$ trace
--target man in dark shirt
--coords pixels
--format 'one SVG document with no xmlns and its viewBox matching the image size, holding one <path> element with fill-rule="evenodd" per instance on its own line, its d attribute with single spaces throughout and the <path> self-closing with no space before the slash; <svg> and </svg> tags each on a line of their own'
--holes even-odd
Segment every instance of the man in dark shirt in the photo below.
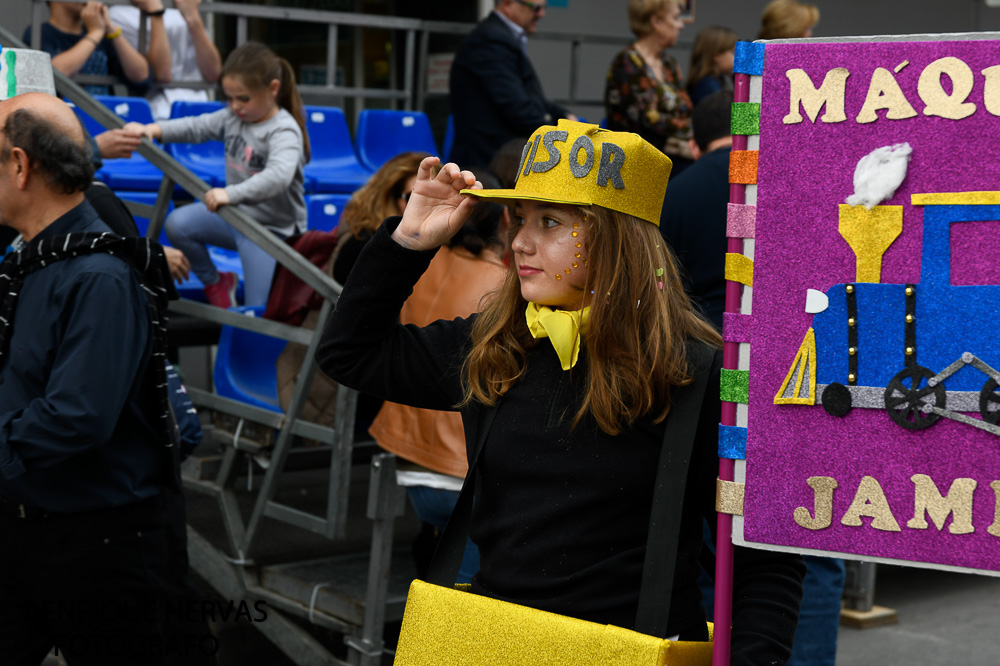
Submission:
<svg viewBox="0 0 1000 666">
<path fill-rule="evenodd" d="M 488 165 L 497 151 L 510 139 L 528 137 L 539 125 L 554 124 L 561 118 L 578 119 L 573 115 L 545 98 L 539 79 L 526 53 L 527 36 L 534 33 L 538 22 L 545 14 L 545 0 L 495 0 L 494 10 L 466 37 L 455 54 L 450 76 L 451 107 L 454 120 L 455 136 L 450 159 L 461 166 Z"/>
<path fill-rule="evenodd" d="M 71 233 L 110 231 L 82 195 L 93 174 L 89 144 L 73 112 L 60 99 L 42 94 L 27 94 L 0 102 L 0 224 L 17 229 L 26 244 L 18 253 L 43 255 L 41 267 L 12 282 L 0 299 L 0 544 L 0 652 L 5 663 L 38 663 L 54 645 L 75 664 L 162 663 L 159 616 L 168 568 L 161 489 L 173 473 L 165 451 L 163 387 L 157 387 L 157 361 L 153 357 L 155 333 L 138 267 L 102 251 L 65 257 Z M 0 265 L 1 280 L 18 271 L 16 254 Z"/>
</svg>

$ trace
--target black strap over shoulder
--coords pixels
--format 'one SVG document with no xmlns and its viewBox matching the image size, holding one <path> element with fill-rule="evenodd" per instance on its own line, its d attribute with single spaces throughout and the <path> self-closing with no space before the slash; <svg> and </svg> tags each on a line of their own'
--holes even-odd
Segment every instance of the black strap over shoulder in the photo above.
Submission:
<svg viewBox="0 0 1000 666">
<path fill-rule="evenodd" d="M 708 382 L 713 356 L 712 350 L 707 345 L 694 342 L 689 349 L 689 363 L 694 378 L 692 383 L 674 390 L 672 408 L 667 418 L 654 492 L 635 630 L 653 636 L 663 636 L 666 632 L 676 560 L 676 553 L 689 465 L 691 461 L 700 410 Z M 475 467 L 497 412 L 495 406 L 482 413 L 478 440 L 470 455 L 468 475 L 429 568 L 426 582 L 448 587 L 453 585 L 459 571 L 470 529 L 475 481 Z"/>
<path fill-rule="evenodd" d="M 491 428 L 499 406 L 495 405 L 482 413 L 478 440 L 469 458 L 469 470 L 458 499 L 439 542 L 429 567 L 426 582 L 448 587 L 453 585 L 459 572 L 470 530 L 475 481 L 475 467 Z"/>
<path fill-rule="evenodd" d="M 693 383 L 674 391 L 672 407 L 667 419 L 655 485 L 635 628 L 639 632 L 662 638 L 667 630 L 676 562 L 676 556 L 689 466 L 692 457 L 699 416 L 709 377 L 713 355 L 710 348 L 700 343 L 693 343 L 689 353 L 689 361 L 693 377 Z"/>
</svg>

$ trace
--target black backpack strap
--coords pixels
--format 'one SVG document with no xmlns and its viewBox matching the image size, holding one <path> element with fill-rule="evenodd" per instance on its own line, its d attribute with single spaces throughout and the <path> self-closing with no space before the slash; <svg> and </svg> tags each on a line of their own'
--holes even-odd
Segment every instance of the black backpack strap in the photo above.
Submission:
<svg viewBox="0 0 1000 666">
<path fill-rule="evenodd" d="M 699 418 L 713 359 L 712 350 L 705 344 L 694 342 L 689 353 L 689 361 L 693 376 L 693 383 L 674 391 L 672 407 L 667 419 L 654 491 L 640 593 L 634 631 L 662 638 L 667 630 L 686 484 Z"/>
<path fill-rule="evenodd" d="M 469 460 L 469 469 L 458 499 L 444 531 L 439 541 L 428 570 L 427 582 L 447 587 L 453 586 L 459 572 L 470 530 L 475 482 L 475 467 L 489 433 L 499 405 L 495 405 L 482 413 L 480 430 L 478 440 Z"/>
</svg>

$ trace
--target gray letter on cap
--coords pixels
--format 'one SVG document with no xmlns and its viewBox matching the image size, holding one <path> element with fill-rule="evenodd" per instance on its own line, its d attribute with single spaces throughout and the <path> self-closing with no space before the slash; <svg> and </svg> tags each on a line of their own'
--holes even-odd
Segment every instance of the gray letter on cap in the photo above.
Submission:
<svg viewBox="0 0 1000 666">
<path fill-rule="evenodd" d="M 553 130 L 545 133 L 542 137 L 542 143 L 548 153 L 549 157 L 545 162 L 535 162 L 532 166 L 533 171 L 539 173 L 547 172 L 556 166 L 560 160 L 561 154 L 553 145 L 555 141 L 564 142 L 568 139 L 568 131 L 562 130 Z"/>
<path fill-rule="evenodd" d="M 585 134 L 576 139 L 570 150 L 569 157 L 569 164 L 572 175 L 576 178 L 582 178 L 587 176 L 593 167 L 594 157 L 594 146 L 590 138 Z M 578 153 L 581 148 L 586 151 L 586 160 L 583 165 L 578 163 Z"/>
<path fill-rule="evenodd" d="M 531 144 L 531 151 L 527 158 L 523 160 L 524 166 L 522 175 L 527 176 L 531 170 L 531 164 L 534 160 L 541 137 L 541 135 L 536 135 L 533 142 Z"/>
<path fill-rule="evenodd" d="M 518 168 L 515 174 L 515 185 L 520 177 L 522 168 L 524 165 L 530 148 L 533 142 L 529 141 L 524 146 Z"/>
<path fill-rule="evenodd" d="M 598 186 L 605 187 L 610 179 L 615 189 L 624 189 L 625 185 L 620 172 L 625 159 L 625 154 L 623 149 L 615 144 L 605 141 L 602 145 L 602 150 L 597 179 Z"/>
</svg>

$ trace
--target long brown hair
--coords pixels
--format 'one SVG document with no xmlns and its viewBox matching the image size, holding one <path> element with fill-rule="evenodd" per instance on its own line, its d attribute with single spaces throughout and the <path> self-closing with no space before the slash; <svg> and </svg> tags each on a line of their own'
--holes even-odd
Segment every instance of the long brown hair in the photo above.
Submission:
<svg viewBox="0 0 1000 666">
<path fill-rule="evenodd" d="M 582 404 L 573 421 L 573 427 L 589 412 L 603 431 L 614 436 L 647 414 L 654 414 L 657 422 L 666 417 L 670 407 L 670 387 L 688 384 L 691 379 L 686 360 L 686 341 L 693 339 L 721 346 L 721 338 L 709 322 L 695 312 L 681 282 L 675 258 L 654 225 L 628 215 L 597 206 L 576 208 L 589 225 L 585 241 L 589 267 L 584 292 L 592 294 L 589 330 L 584 342 L 588 359 L 587 386 Z M 527 351 L 539 343 L 531 337 L 523 318 L 527 303 L 522 297 L 515 262 L 510 262 L 504 284 L 478 317 L 472 329 L 472 348 L 464 363 L 465 404 L 475 401 L 493 405 L 526 373 Z"/>
<path fill-rule="evenodd" d="M 401 153 L 390 159 L 377 170 L 362 187 L 355 191 L 344 208 L 341 218 L 341 224 L 345 224 L 355 237 L 360 238 L 377 229 L 386 218 L 400 214 L 397 201 L 404 193 L 403 189 L 410 178 L 416 176 L 421 161 L 430 155 L 424 152 L 411 151 Z"/>
<path fill-rule="evenodd" d="M 237 76 L 250 91 L 259 91 L 267 88 L 273 80 L 279 80 L 280 86 L 276 99 L 277 104 L 289 112 L 301 129 L 305 159 L 308 163 L 311 153 L 309 139 L 306 126 L 303 103 L 297 88 L 294 70 L 287 60 L 278 56 L 267 46 L 259 42 L 249 41 L 233 50 L 226 59 L 219 77 Z"/>
<path fill-rule="evenodd" d="M 724 72 L 716 71 L 714 59 L 718 55 L 735 48 L 737 40 L 737 34 L 729 28 L 714 25 L 706 27 L 699 32 L 696 38 L 691 57 L 688 80 L 689 89 L 703 78 L 707 76 L 718 76 Z"/>
</svg>

